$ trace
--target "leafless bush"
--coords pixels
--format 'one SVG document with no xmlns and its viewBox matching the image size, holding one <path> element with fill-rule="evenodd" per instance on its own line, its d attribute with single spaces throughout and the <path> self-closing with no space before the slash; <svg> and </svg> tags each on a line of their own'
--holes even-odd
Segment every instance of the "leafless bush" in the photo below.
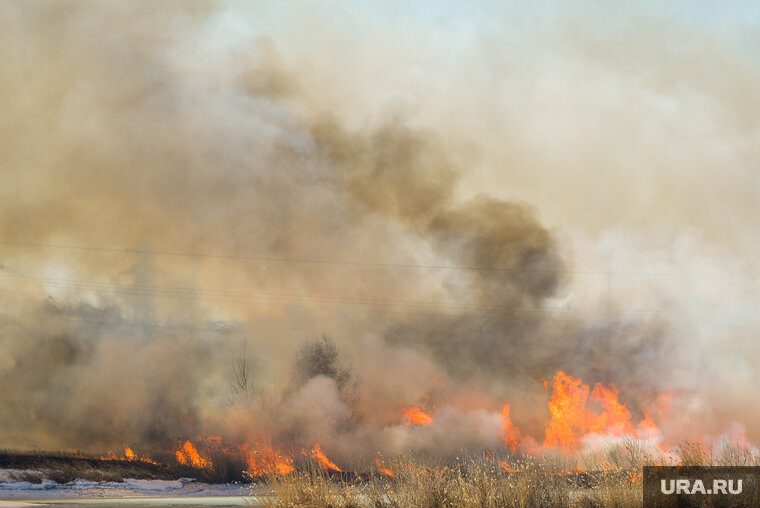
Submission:
<svg viewBox="0 0 760 508">
<path fill-rule="evenodd" d="M 246 344 L 244 342 L 240 351 L 232 360 L 228 382 L 234 403 L 240 400 L 248 401 L 256 395 L 255 370 L 255 363 L 248 357 Z"/>
<path fill-rule="evenodd" d="M 320 339 L 302 344 L 296 353 L 293 376 L 294 388 L 299 387 L 314 377 L 320 375 L 333 378 L 344 401 L 352 405 L 356 402 L 357 392 L 356 385 L 350 368 L 346 367 L 341 363 L 338 349 L 333 340 L 328 335 L 323 335 Z"/>
</svg>

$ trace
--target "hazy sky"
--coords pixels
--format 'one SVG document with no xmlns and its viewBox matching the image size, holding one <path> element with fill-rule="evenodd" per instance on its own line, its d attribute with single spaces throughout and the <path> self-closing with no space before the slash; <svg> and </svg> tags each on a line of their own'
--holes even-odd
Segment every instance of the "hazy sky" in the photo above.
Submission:
<svg viewBox="0 0 760 508">
<path fill-rule="evenodd" d="M 483 192 L 529 201 L 552 226 L 582 228 L 594 234 L 613 227 L 693 229 L 713 241 L 755 245 L 758 215 L 752 211 L 760 186 L 757 176 L 760 65 L 759 7 L 751 2 L 546 2 L 376 3 L 302 2 L 286 5 L 242 3 L 231 3 L 223 19 L 222 37 L 235 33 L 270 37 L 286 62 L 305 70 L 314 100 L 358 123 L 396 107 L 414 122 L 450 133 L 453 142 L 469 145 L 473 153 L 462 190 L 466 193 Z"/>
</svg>

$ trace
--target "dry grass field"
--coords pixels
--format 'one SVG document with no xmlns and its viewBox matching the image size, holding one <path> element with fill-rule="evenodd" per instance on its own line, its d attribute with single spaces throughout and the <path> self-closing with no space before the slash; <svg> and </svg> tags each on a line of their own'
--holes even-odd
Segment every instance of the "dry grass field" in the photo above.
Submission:
<svg viewBox="0 0 760 508">
<path fill-rule="evenodd" d="M 255 489 L 255 495 L 270 494 L 259 498 L 267 506 L 278 507 L 343 508 L 357 507 L 428 508 L 450 507 L 485 508 L 588 508 L 596 507 L 633 508 L 642 506 L 642 467 L 647 464 L 706 465 L 759 465 L 760 458 L 752 449 L 726 445 L 718 454 L 707 451 L 706 447 L 696 443 L 684 443 L 667 456 L 654 457 L 633 441 L 609 448 L 601 457 L 571 459 L 562 456 L 522 459 L 513 459 L 509 466 L 497 457 L 487 456 L 463 458 L 450 465 L 431 463 L 417 456 L 401 457 L 389 463 L 394 476 L 380 473 L 359 477 L 330 474 L 316 467 L 287 475 L 269 477 Z"/>
<path fill-rule="evenodd" d="M 410 465 L 402 469 L 393 477 L 374 476 L 367 480 L 345 482 L 318 471 L 298 473 L 268 480 L 266 488 L 272 495 L 268 500 L 268 506 L 281 507 L 347 508 L 352 507 L 415 507 L 426 508 L 449 507 L 605 507 L 635 507 L 641 505 L 641 486 L 639 472 L 620 470 L 566 473 L 550 471 L 539 467 L 517 472 L 506 472 L 496 462 L 473 461 L 454 468 L 434 469 L 418 465 Z"/>
</svg>

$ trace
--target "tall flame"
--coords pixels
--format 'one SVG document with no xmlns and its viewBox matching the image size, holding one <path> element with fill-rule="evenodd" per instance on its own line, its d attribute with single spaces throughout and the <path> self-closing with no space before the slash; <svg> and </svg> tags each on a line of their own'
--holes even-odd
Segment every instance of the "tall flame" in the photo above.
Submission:
<svg viewBox="0 0 760 508">
<path fill-rule="evenodd" d="M 502 438 L 505 446 L 513 450 L 517 448 L 519 444 L 519 431 L 512 422 L 510 416 L 510 404 L 506 402 L 501 412 L 502 420 Z"/>
<path fill-rule="evenodd" d="M 581 379 L 575 378 L 560 370 L 555 376 L 551 384 L 553 392 L 549 402 L 550 420 L 547 426 L 544 445 L 550 447 L 558 447 L 565 451 L 572 451 L 578 448 L 583 437 L 589 434 L 604 434 L 620 436 L 635 433 L 630 421 L 631 416 L 626 406 L 618 400 L 618 391 L 613 385 L 607 386 L 597 383 L 591 393 L 588 385 L 584 384 Z M 598 414 L 587 407 L 589 399 L 602 407 Z"/>
</svg>

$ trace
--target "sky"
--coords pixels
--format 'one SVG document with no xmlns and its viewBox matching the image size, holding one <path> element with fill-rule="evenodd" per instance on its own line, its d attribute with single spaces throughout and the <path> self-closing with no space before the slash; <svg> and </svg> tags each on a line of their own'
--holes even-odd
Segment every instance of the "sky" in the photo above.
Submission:
<svg viewBox="0 0 760 508">
<path fill-rule="evenodd" d="M 283 6 L 249 3 L 230 5 L 230 23 L 271 38 L 286 61 L 303 68 L 314 78 L 314 96 L 358 124 L 388 108 L 399 108 L 419 125 L 442 128 L 459 142 L 469 144 L 474 154 L 462 193 L 486 192 L 532 202 L 552 225 L 577 224 L 596 233 L 614 226 L 692 228 L 718 242 L 741 241 L 758 228 L 748 212 L 758 193 L 754 164 L 757 156 L 755 115 L 758 105 L 757 6 L 747 3 L 673 2 L 604 3 L 600 2 L 476 3 L 366 3 L 358 4 L 305 2 Z M 741 206 L 726 207 L 724 191 Z M 330 86 L 337 81 L 348 86 Z"/>
</svg>

